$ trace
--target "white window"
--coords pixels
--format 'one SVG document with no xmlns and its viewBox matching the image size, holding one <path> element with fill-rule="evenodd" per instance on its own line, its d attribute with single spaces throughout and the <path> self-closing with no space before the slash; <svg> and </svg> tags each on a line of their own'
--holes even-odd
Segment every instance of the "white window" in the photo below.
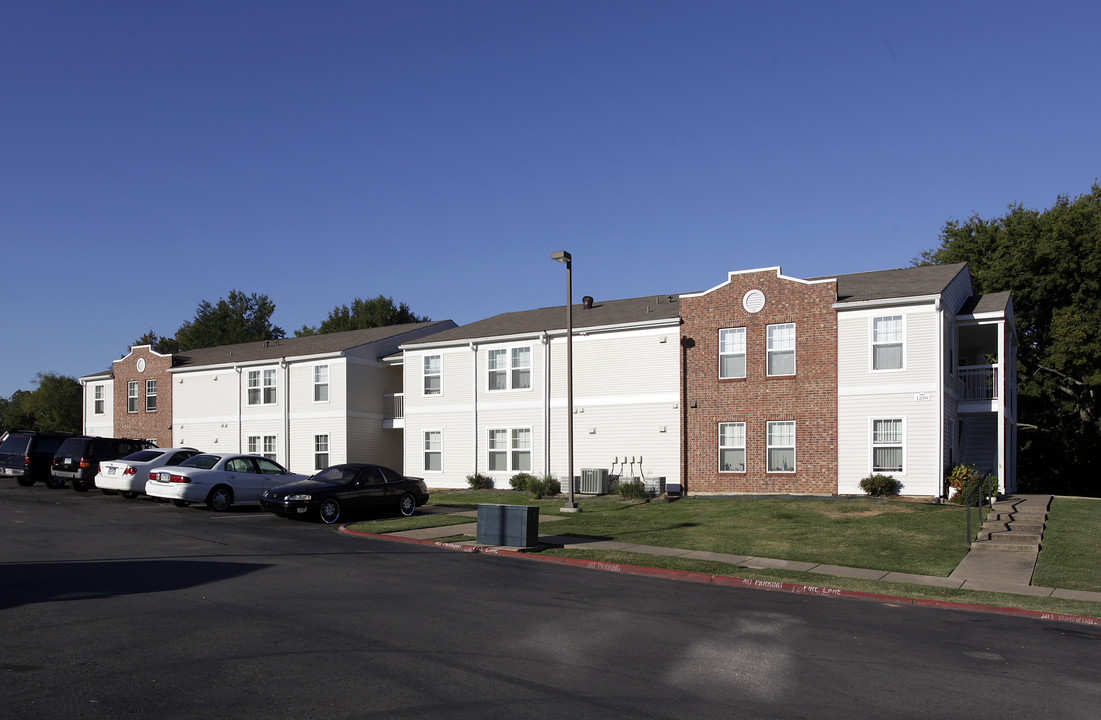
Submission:
<svg viewBox="0 0 1101 720">
<path fill-rule="evenodd" d="M 903 420 L 899 418 L 872 419 L 872 472 L 902 473 L 904 469 L 904 439 Z"/>
<path fill-rule="evenodd" d="M 495 391 L 526 389 L 531 389 L 531 347 L 517 347 L 509 349 L 494 349 L 488 351 L 488 390 Z"/>
<path fill-rule="evenodd" d="M 100 415 L 105 413 L 105 408 L 104 385 L 93 385 L 94 399 L 94 414 Z"/>
<path fill-rule="evenodd" d="M 314 391 L 313 396 L 314 402 L 329 402 L 329 365 L 318 365 L 314 367 L 314 376 L 313 380 L 314 386 Z"/>
<path fill-rule="evenodd" d="M 719 378 L 746 378 L 746 328 L 741 328 L 719 329 Z"/>
<path fill-rule="evenodd" d="M 872 370 L 898 370 L 903 368 L 904 347 L 903 334 L 903 318 L 900 314 L 895 316 L 875 317 L 872 322 Z"/>
<path fill-rule="evenodd" d="M 745 423 L 741 422 L 719 423 L 719 472 L 745 472 Z"/>
<path fill-rule="evenodd" d="M 490 471 L 509 472 L 530 472 L 531 466 L 532 432 L 530 428 L 515 428 L 511 429 L 489 429 L 488 446 L 489 458 L 488 467 Z"/>
<path fill-rule="evenodd" d="M 138 412 L 138 403 L 139 387 L 137 381 L 129 381 L 127 384 L 127 413 L 134 413 Z"/>
<path fill-rule="evenodd" d="M 771 325 L 767 326 L 767 375 L 774 376 L 795 375 L 795 323 Z"/>
<path fill-rule="evenodd" d="M 795 422 L 791 421 L 767 422 L 767 456 L 768 472 L 772 473 L 781 472 L 795 472 Z"/>
<path fill-rule="evenodd" d="M 315 470 L 322 470 L 329 466 L 329 434 L 314 435 Z"/>
<path fill-rule="evenodd" d="M 248 405 L 259 405 L 276 404 L 276 369 L 266 369 L 264 370 L 252 370 L 248 372 Z"/>
<path fill-rule="evenodd" d="M 430 355 L 423 358 L 423 395 L 438 395 L 442 394 L 442 359 L 440 355 Z"/>
<path fill-rule="evenodd" d="M 424 431 L 423 436 L 424 464 L 423 469 L 427 472 L 442 472 L 442 431 Z"/>
<path fill-rule="evenodd" d="M 157 408 L 157 380 L 153 379 L 146 380 L 146 412 L 155 412 Z"/>
<path fill-rule="evenodd" d="M 276 446 L 276 435 L 265 435 L 263 436 L 248 436 L 248 453 L 256 455 L 261 455 L 273 461 L 277 459 Z"/>
</svg>

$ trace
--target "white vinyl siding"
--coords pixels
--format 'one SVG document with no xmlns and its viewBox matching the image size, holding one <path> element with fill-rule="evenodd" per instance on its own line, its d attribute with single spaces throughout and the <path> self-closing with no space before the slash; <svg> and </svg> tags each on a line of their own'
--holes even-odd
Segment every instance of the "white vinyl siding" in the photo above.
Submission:
<svg viewBox="0 0 1101 720">
<path fill-rule="evenodd" d="M 788 323 L 767 326 L 767 376 L 783 376 L 794 375 L 796 371 L 796 327 L 794 323 Z"/>
<path fill-rule="evenodd" d="M 719 472 L 745 472 L 745 438 L 746 426 L 744 422 L 719 423 Z"/>
<path fill-rule="evenodd" d="M 719 329 L 719 377 L 722 379 L 746 377 L 746 328 Z"/>
</svg>

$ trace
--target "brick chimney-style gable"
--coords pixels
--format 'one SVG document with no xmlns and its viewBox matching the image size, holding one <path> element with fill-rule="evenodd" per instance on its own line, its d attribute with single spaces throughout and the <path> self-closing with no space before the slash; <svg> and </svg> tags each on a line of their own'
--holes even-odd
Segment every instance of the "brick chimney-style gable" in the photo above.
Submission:
<svg viewBox="0 0 1101 720">
<path fill-rule="evenodd" d="M 129 355 L 113 362 L 114 384 L 114 433 L 116 437 L 123 437 L 154 440 L 159 447 L 172 447 L 172 384 L 168 371 L 173 365 L 173 357 L 152 351 L 150 345 L 132 347 Z"/>
</svg>

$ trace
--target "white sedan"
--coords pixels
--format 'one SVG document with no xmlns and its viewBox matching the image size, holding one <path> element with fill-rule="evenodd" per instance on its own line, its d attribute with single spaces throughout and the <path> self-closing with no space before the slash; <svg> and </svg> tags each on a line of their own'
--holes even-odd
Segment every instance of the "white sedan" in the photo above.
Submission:
<svg viewBox="0 0 1101 720">
<path fill-rule="evenodd" d="M 132 453 L 118 460 L 102 461 L 99 466 L 99 470 L 94 480 L 96 487 L 108 491 L 119 491 L 124 498 L 132 499 L 145 492 L 146 484 L 150 472 L 160 467 L 177 465 L 194 456 L 199 455 L 200 451 L 193 448 L 153 448 Z"/>
<path fill-rule="evenodd" d="M 258 504 L 265 490 L 306 478 L 306 476 L 291 473 L 274 461 L 262 456 L 227 453 L 205 453 L 194 456 L 175 467 L 167 467 L 150 473 L 144 492 L 152 497 L 172 500 L 177 506 L 186 506 L 195 503 L 205 503 L 213 511 L 223 511 L 235 504 Z"/>
</svg>

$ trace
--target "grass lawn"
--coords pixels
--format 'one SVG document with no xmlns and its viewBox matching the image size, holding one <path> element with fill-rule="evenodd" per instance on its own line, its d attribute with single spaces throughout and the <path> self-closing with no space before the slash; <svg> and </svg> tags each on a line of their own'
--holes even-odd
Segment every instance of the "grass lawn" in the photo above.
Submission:
<svg viewBox="0 0 1101 720">
<path fill-rule="evenodd" d="M 1081 499 L 1055 498 L 1052 503 L 1032 583 L 1039 586 L 1094 591 L 1101 591 L 1101 499 Z"/>
<path fill-rule="evenodd" d="M 741 497 L 691 497 L 667 503 L 624 501 L 614 497 L 578 498 L 583 511 L 540 526 L 542 534 L 574 534 L 625 542 L 930 575 L 947 576 L 966 555 L 966 511 L 960 507 L 894 499 L 853 498 Z M 523 493 L 507 491 L 458 491 L 433 493 L 430 504 L 473 508 L 482 503 L 538 505 L 543 513 L 558 515 L 564 497 L 536 500 Z M 356 527 L 373 532 L 389 532 L 370 522 Z M 978 517 L 974 518 L 973 532 L 978 530 Z"/>
</svg>

